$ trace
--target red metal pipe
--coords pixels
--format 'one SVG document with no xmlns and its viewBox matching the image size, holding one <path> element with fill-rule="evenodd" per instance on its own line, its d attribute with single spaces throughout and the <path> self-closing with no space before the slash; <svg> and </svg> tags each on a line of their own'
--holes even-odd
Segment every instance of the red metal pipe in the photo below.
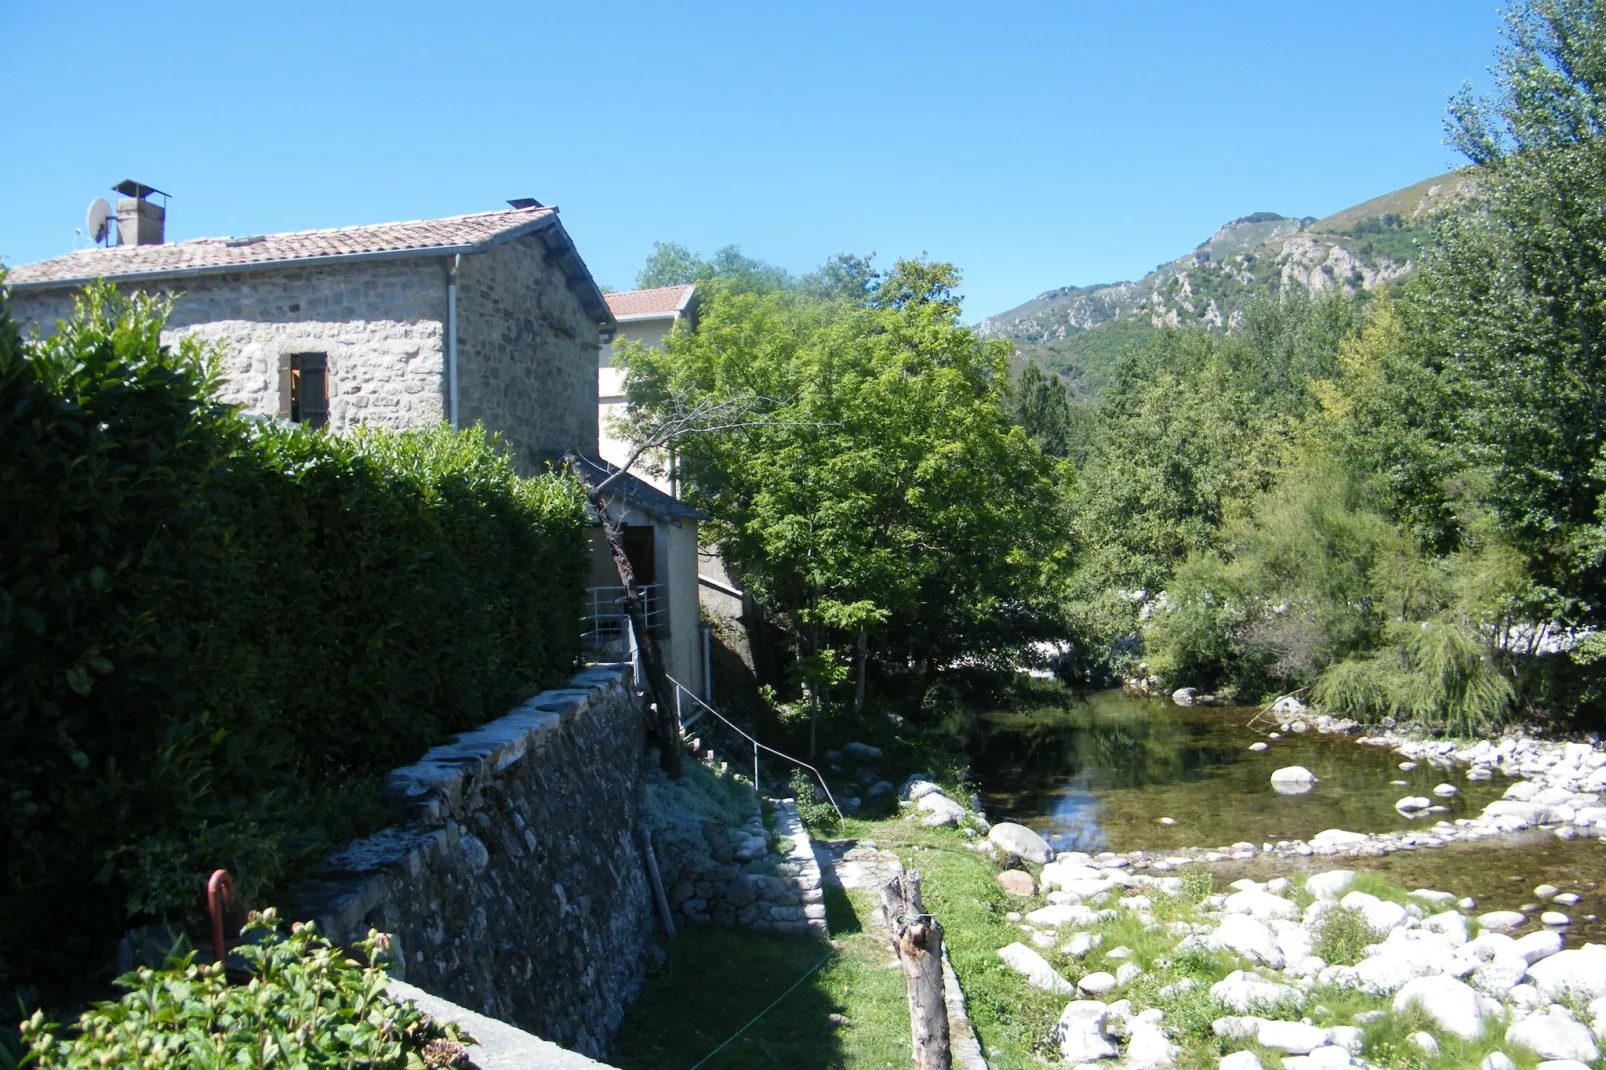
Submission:
<svg viewBox="0 0 1606 1070">
<path fill-rule="evenodd" d="M 208 908 L 212 925 L 215 960 L 220 964 L 224 963 L 226 955 L 224 939 L 223 906 L 234 901 L 234 884 L 227 870 L 219 869 L 212 873 L 208 880 L 207 889 Z"/>
</svg>

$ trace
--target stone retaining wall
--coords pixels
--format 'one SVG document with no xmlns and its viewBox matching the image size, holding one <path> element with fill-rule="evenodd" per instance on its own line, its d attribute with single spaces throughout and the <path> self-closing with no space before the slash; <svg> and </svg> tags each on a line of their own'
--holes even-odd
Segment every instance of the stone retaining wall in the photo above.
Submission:
<svg viewBox="0 0 1606 1070">
<path fill-rule="evenodd" d="M 643 979 L 643 958 L 653 926 L 653 905 L 636 834 L 644 761 L 644 722 L 626 665 L 592 667 L 575 676 L 569 688 L 539 694 L 506 716 L 428 752 L 419 763 L 393 771 L 387 786 L 402 821 L 337 853 L 295 901 L 295 917 L 312 918 L 336 941 L 353 941 L 373 927 L 394 935 L 399 976 L 437 995 L 591 1056 L 603 1057 Z"/>
<path fill-rule="evenodd" d="M 744 852 L 719 843 L 723 837 L 708 837 L 714 856 L 700 870 L 675 882 L 668 892 L 677 925 L 739 925 L 762 931 L 811 933 L 823 939 L 828 935 L 820 870 L 810 838 L 791 799 L 775 801 L 776 835 L 784 840 L 785 852 L 770 852 L 745 863 L 737 856 Z M 755 815 L 748 825 L 755 839 L 764 835 L 761 819 Z"/>
</svg>

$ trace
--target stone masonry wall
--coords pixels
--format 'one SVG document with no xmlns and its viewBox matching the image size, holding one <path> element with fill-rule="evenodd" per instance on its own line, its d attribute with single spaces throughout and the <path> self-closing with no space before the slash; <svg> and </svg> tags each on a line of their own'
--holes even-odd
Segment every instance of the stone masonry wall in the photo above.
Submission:
<svg viewBox="0 0 1606 1070">
<path fill-rule="evenodd" d="M 277 412 L 279 355 L 316 352 L 327 354 L 331 429 L 340 432 L 367 421 L 397 428 L 435 423 L 446 418 L 443 345 L 446 314 L 446 260 L 432 257 L 285 268 L 123 284 L 120 289 L 178 296 L 162 340 L 168 345 L 189 334 L 223 345 L 224 400 L 241 404 L 250 413 L 272 418 Z M 48 334 L 57 320 L 70 316 L 76 289 L 13 292 L 14 311 L 25 331 L 32 323 Z"/>
<path fill-rule="evenodd" d="M 458 274 L 459 397 L 464 425 L 482 419 L 488 428 L 505 433 L 514 444 L 520 465 L 527 472 L 538 470 L 542 462 L 576 447 L 593 456 L 597 445 L 597 391 L 598 329 L 558 266 L 548 263 L 541 233 L 533 233 L 464 259 Z"/>
<path fill-rule="evenodd" d="M 762 819 L 754 814 L 745 830 L 723 830 L 715 826 L 704 830 L 710 856 L 671 883 L 667 893 L 675 920 L 680 926 L 737 925 L 763 931 L 807 934 L 828 937 L 820 869 L 810 839 L 791 799 L 775 800 L 775 833 L 784 840 L 785 851 L 770 851 Z"/>
<path fill-rule="evenodd" d="M 653 927 L 654 909 L 636 832 L 644 764 L 644 722 L 626 666 L 595 666 L 576 675 L 569 688 L 539 694 L 508 715 L 429 752 L 417 764 L 392 771 L 387 787 L 404 820 L 333 855 L 317 881 L 306 886 L 293 904 L 294 916 L 312 918 L 337 941 L 357 940 L 371 927 L 393 934 L 400 977 L 435 994 L 593 1057 L 603 1057 L 643 979 L 643 955 Z"/>
</svg>

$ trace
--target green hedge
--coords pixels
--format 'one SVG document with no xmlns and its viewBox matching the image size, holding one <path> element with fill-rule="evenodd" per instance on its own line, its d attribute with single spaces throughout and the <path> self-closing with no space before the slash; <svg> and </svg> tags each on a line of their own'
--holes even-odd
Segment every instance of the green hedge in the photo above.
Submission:
<svg viewBox="0 0 1606 1070">
<path fill-rule="evenodd" d="M 505 712 L 510 703 L 566 677 L 575 667 L 587 555 L 583 494 L 568 477 L 520 478 L 502 448 L 482 430 L 365 431 L 345 437 L 250 421 L 217 400 L 213 355 L 191 340 L 169 351 L 158 343 L 164 306 L 95 286 L 52 339 L 25 345 L 0 300 L 0 819 L 0 983 L 84 974 L 129 922 L 193 917 L 203 874 L 217 864 L 233 869 L 247 898 L 278 883 L 299 860 L 377 820 L 377 777 L 447 736 Z"/>
</svg>

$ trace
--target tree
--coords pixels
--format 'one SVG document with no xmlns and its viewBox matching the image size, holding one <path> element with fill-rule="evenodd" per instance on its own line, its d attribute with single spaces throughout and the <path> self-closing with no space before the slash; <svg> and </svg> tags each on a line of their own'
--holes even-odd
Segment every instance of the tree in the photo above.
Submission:
<svg viewBox="0 0 1606 1070">
<path fill-rule="evenodd" d="M 636 286 L 643 289 L 720 280 L 735 289 L 746 292 L 764 292 L 789 288 L 796 284 L 786 269 L 744 255 L 737 245 L 728 245 L 717 251 L 712 258 L 705 259 L 678 243 L 655 242 L 647 261 L 637 277 Z"/>
<path fill-rule="evenodd" d="M 1034 635 L 1040 570 L 1052 566 L 1056 511 L 1048 462 L 1005 414 L 1005 345 L 981 339 L 957 321 L 956 272 L 946 265 L 901 261 L 864 304 L 822 301 L 794 292 L 752 293 L 725 282 L 711 283 L 696 332 L 672 335 L 664 349 L 627 348 L 628 390 L 636 427 L 649 426 L 676 406 L 747 398 L 753 407 L 745 426 L 685 439 L 678 448 L 688 499 L 710 516 L 707 530 L 743 581 L 795 639 L 806 690 L 823 701 L 851 663 L 861 685 L 872 659 L 940 665 L 962 656 L 992 657 Z"/>
<path fill-rule="evenodd" d="M 1015 387 L 1014 418 L 1042 452 L 1050 457 L 1065 458 L 1070 453 L 1073 422 L 1070 403 L 1063 381 L 1056 376 L 1046 375 L 1035 362 L 1028 362 L 1022 371 Z"/>
<path fill-rule="evenodd" d="M 1577 624 L 1596 624 L 1606 601 L 1606 443 L 1601 434 L 1606 415 L 1606 136 L 1606 10 L 1595 0 L 1531 0 L 1507 15 L 1493 99 L 1479 101 L 1465 88 L 1452 105 L 1447 125 L 1450 139 L 1476 166 L 1466 204 L 1443 220 L 1440 246 L 1425 258 L 1414 297 L 1427 338 L 1429 366 L 1442 378 L 1455 414 L 1450 429 L 1468 466 L 1487 470 L 1489 500 L 1517 548 L 1533 559 L 1537 581 L 1556 589 L 1551 612 Z"/>
</svg>

